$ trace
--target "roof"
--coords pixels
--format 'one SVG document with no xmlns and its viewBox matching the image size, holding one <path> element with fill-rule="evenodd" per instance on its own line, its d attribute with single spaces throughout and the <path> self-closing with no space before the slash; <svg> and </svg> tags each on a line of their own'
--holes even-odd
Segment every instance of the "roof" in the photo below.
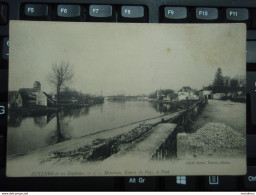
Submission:
<svg viewBox="0 0 256 195">
<path fill-rule="evenodd" d="M 183 86 L 185 87 L 182 87 L 180 91 L 184 91 L 187 92 L 191 91 L 191 87 L 187 86 Z"/>
<path fill-rule="evenodd" d="M 11 100 L 13 96 L 16 96 L 16 99 L 18 95 L 18 91 L 9 91 L 8 94 L 8 99 Z"/>
<path fill-rule="evenodd" d="M 50 95 L 45 92 L 42 92 L 46 95 L 47 99 L 48 100 L 52 103 L 54 103 L 55 102 Z"/>
<path fill-rule="evenodd" d="M 178 94 L 173 93 L 173 94 L 168 95 L 170 96 L 170 98 L 174 98 L 178 97 Z"/>
<path fill-rule="evenodd" d="M 35 99 L 35 94 L 33 93 L 37 92 L 37 89 L 33 88 L 20 88 L 22 89 L 18 89 L 20 90 L 18 91 L 22 98 L 25 99 L 29 98 L 30 99 Z"/>
</svg>

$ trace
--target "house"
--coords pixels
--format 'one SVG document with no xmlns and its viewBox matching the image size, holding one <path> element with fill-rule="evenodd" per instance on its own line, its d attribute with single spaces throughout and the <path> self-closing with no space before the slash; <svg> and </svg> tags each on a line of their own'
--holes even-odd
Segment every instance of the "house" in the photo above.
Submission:
<svg viewBox="0 0 256 195">
<path fill-rule="evenodd" d="M 162 101 L 166 102 L 177 101 L 178 97 L 178 95 L 172 92 L 169 92 L 169 90 L 157 90 L 156 94 L 157 98 L 158 101 Z"/>
<path fill-rule="evenodd" d="M 9 96 L 9 101 L 10 107 L 22 107 L 23 103 L 22 105 L 22 98 L 20 94 L 16 91 L 15 93 L 13 90 Z"/>
<path fill-rule="evenodd" d="M 213 97 L 213 94 L 211 90 L 203 90 L 203 94 L 205 98 L 210 99 L 214 98 Z"/>
<path fill-rule="evenodd" d="M 164 101 L 169 102 L 173 101 L 177 101 L 178 99 L 178 94 L 177 94 L 171 93 L 173 94 L 166 94 L 168 95 L 164 97 L 163 100 Z"/>
<path fill-rule="evenodd" d="M 157 99 L 157 100 L 161 100 L 160 101 L 164 99 L 165 96 L 161 90 L 157 90 L 157 95 L 156 93 Z"/>
<path fill-rule="evenodd" d="M 190 93 L 188 92 L 178 92 L 178 99 L 179 101 L 184 100 L 188 100 L 190 96 Z"/>
<path fill-rule="evenodd" d="M 78 102 L 76 98 L 74 97 L 72 97 L 69 101 L 70 103 L 74 103 L 73 104 Z"/>
<path fill-rule="evenodd" d="M 223 99 L 226 95 L 225 93 L 216 93 L 214 94 L 213 95 L 213 99 L 219 100 Z"/>
<path fill-rule="evenodd" d="M 170 94 L 167 94 L 167 95 L 163 97 L 163 101 L 171 101 Z"/>
<path fill-rule="evenodd" d="M 56 104 L 56 100 L 54 95 L 50 95 L 45 92 L 43 92 L 47 98 L 47 106 L 55 106 Z"/>
<path fill-rule="evenodd" d="M 213 99 L 213 94 L 211 90 L 200 90 L 199 93 L 199 99 Z"/>
<path fill-rule="evenodd" d="M 9 103 L 10 107 L 20 107 L 39 106 L 54 106 L 56 105 L 56 101 L 53 96 L 41 91 L 41 85 L 39 81 L 35 81 L 33 87 L 34 88 L 20 88 L 19 91 L 10 91 L 8 97 L 9 95 Z"/>
<path fill-rule="evenodd" d="M 185 86 L 181 88 L 180 92 L 191 92 L 192 91 L 191 87 L 187 86 Z"/>
<path fill-rule="evenodd" d="M 194 94 L 193 90 L 189 87 L 185 86 L 187 87 L 182 87 L 182 88 L 178 93 L 178 98 L 179 102 L 181 100 L 194 100 L 198 99 L 198 96 Z"/>
<path fill-rule="evenodd" d="M 19 93 L 22 99 L 22 103 L 23 107 L 26 107 L 36 105 L 43 106 L 47 106 L 47 97 L 45 93 L 41 91 L 41 85 L 39 81 L 35 81 L 34 84 L 33 88 L 23 88 L 19 89 L 18 93 Z"/>
</svg>

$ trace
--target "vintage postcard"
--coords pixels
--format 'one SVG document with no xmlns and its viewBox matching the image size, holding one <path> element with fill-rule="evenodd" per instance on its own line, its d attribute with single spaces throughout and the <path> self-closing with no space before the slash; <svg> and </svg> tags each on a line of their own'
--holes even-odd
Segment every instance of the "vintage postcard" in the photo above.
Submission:
<svg viewBox="0 0 256 195">
<path fill-rule="evenodd" d="M 153 24 L 44 22 L 26 21 L 10 21 L 9 97 L 7 159 L 7 177 L 74 176 L 149 176 L 172 175 L 246 175 L 246 96 L 245 92 L 246 68 L 246 29 L 244 24 Z"/>
</svg>

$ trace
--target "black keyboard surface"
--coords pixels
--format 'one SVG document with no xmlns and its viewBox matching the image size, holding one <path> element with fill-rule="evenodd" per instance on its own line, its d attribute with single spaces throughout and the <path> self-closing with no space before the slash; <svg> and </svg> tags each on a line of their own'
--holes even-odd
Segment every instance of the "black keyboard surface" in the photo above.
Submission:
<svg viewBox="0 0 256 195">
<path fill-rule="evenodd" d="M 85 191 L 89 190 L 102 191 L 100 190 L 136 191 L 140 190 L 147 191 L 209 191 L 213 190 L 220 191 L 256 191 L 256 0 L 178 0 L 128 0 L 124 1 L 112 0 L 40 0 L 0 0 L 0 191 L 16 191 L 59 190 L 79 190 Z M 247 175 L 243 176 L 181 176 L 159 177 L 88 177 L 66 178 L 8 178 L 5 176 L 6 160 L 7 121 L 8 73 L 9 41 L 8 36 L 9 20 L 61 21 L 90 22 L 115 22 L 160 23 L 231 23 L 236 22 L 246 23 L 247 27 L 247 114 Z"/>
</svg>

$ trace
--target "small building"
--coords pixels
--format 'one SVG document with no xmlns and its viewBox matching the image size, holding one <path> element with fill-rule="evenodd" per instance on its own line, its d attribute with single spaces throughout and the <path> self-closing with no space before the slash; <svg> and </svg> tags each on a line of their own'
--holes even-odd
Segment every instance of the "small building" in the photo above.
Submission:
<svg viewBox="0 0 256 195">
<path fill-rule="evenodd" d="M 213 94 L 211 90 L 200 90 L 199 93 L 199 99 L 213 99 Z"/>
<path fill-rule="evenodd" d="M 166 94 L 168 95 L 164 97 L 163 100 L 168 102 L 177 101 L 178 101 L 178 94 L 177 94 L 171 93 L 173 94 Z"/>
<path fill-rule="evenodd" d="M 168 95 L 163 97 L 163 101 L 171 101 L 170 94 L 166 94 Z"/>
<path fill-rule="evenodd" d="M 191 87 L 187 86 L 185 86 L 181 88 L 180 92 L 191 92 L 192 91 Z"/>
<path fill-rule="evenodd" d="M 55 106 L 56 104 L 56 100 L 54 95 L 50 95 L 45 92 L 42 92 L 46 95 L 47 99 L 47 106 Z"/>
<path fill-rule="evenodd" d="M 72 97 L 69 101 L 70 103 L 74 103 L 73 104 L 78 102 L 76 98 L 74 97 Z"/>
<path fill-rule="evenodd" d="M 44 92 L 41 91 L 41 85 L 39 81 L 35 81 L 33 87 L 34 88 L 23 88 L 19 89 L 18 93 L 19 93 L 22 99 L 22 103 L 23 107 L 33 106 L 37 105 L 42 106 L 47 106 L 47 97 Z"/>
<path fill-rule="evenodd" d="M 197 94 L 196 96 L 192 91 L 190 92 L 178 92 L 178 98 L 179 102 L 181 100 L 197 100 L 198 98 Z"/>
<path fill-rule="evenodd" d="M 173 92 L 169 92 L 165 90 L 157 90 L 156 95 L 156 100 L 159 101 L 167 102 L 176 101 L 178 100 L 178 94 L 177 94 Z"/>
<path fill-rule="evenodd" d="M 39 91 L 39 92 L 36 90 L 32 88 L 22 88 L 19 90 L 19 94 L 21 95 L 23 103 L 24 108 L 25 107 L 37 105 L 43 106 L 47 106 L 47 97 L 43 92 Z"/>
<path fill-rule="evenodd" d="M 158 100 L 162 101 L 165 97 L 165 96 L 162 92 L 161 90 L 157 90 L 157 95 L 156 93 L 157 99 Z"/>
<path fill-rule="evenodd" d="M 178 99 L 179 101 L 184 100 L 188 100 L 190 95 L 189 92 L 178 92 Z"/>
<path fill-rule="evenodd" d="M 193 90 L 189 87 L 187 86 L 183 87 L 181 89 L 178 93 L 178 98 L 179 102 L 181 100 L 194 100 L 198 99 L 198 96 L 194 94 Z"/>
<path fill-rule="evenodd" d="M 226 96 L 226 94 L 224 93 L 216 93 L 214 94 L 213 95 L 213 99 L 220 100 Z"/>
<path fill-rule="evenodd" d="M 206 97 L 204 98 L 211 99 L 213 98 L 213 94 L 211 90 L 203 90 L 203 95 Z"/>
<path fill-rule="evenodd" d="M 17 91 L 16 94 L 12 94 L 12 96 L 10 98 L 9 103 L 11 108 L 16 107 L 22 107 L 23 103 L 22 105 L 22 97 L 21 96 Z"/>
</svg>

